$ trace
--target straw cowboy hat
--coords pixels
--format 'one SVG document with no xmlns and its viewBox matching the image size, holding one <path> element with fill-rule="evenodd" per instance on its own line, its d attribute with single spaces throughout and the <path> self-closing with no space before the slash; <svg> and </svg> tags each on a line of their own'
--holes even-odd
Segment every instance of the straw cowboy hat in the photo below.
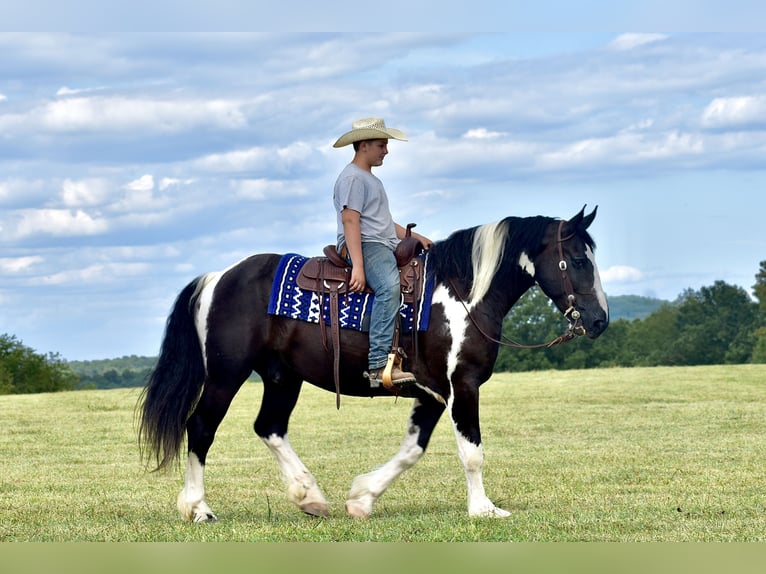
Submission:
<svg viewBox="0 0 766 574">
<path fill-rule="evenodd" d="M 339 148 L 357 141 L 376 139 L 387 139 L 391 138 L 403 141 L 407 141 L 407 137 L 402 131 L 392 128 L 387 128 L 383 119 L 371 117 L 358 120 L 352 123 L 352 130 L 342 135 L 335 143 L 333 147 Z"/>
</svg>

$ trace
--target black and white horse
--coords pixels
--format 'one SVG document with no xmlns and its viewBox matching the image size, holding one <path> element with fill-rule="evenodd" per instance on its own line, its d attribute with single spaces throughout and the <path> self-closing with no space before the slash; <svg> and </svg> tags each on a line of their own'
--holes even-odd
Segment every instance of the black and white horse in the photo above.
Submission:
<svg viewBox="0 0 766 574">
<path fill-rule="evenodd" d="M 583 209 L 568 221 L 544 217 L 507 217 L 499 222 L 461 230 L 434 244 L 427 254 L 433 289 L 428 329 L 400 340 L 408 355 L 403 367 L 415 373 L 418 385 L 402 393 L 414 398 L 405 436 L 398 452 L 384 465 L 353 480 L 345 507 L 352 517 L 368 517 L 376 501 L 393 482 L 423 456 L 437 422 L 446 409 L 450 415 L 456 437 L 458 456 L 466 472 L 469 516 L 504 517 L 510 513 L 495 506 L 485 493 L 482 475 L 483 454 L 479 417 L 479 387 L 491 377 L 498 351 L 503 319 L 517 300 L 536 283 L 568 319 L 571 331 L 596 339 L 608 326 L 608 308 L 593 254 L 595 244 L 587 230 L 597 211 L 585 215 Z M 327 502 L 314 477 L 291 447 L 287 436 L 289 419 L 304 381 L 335 392 L 332 352 L 325 349 L 317 324 L 266 313 L 280 254 L 253 255 L 223 271 L 206 274 L 192 281 L 179 295 L 168 321 L 158 360 L 140 400 L 139 442 L 143 455 L 160 469 L 173 463 L 180 455 L 186 432 L 187 448 L 185 483 L 178 497 L 178 509 L 185 519 L 196 522 L 218 520 L 205 499 L 204 473 L 206 458 L 217 429 L 238 390 L 254 370 L 263 380 L 263 399 L 253 429 L 273 453 L 285 480 L 288 498 L 306 513 L 320 516 L 328 514 Z M 341 330 L 340 394 L 359 396 L 391 396 L 385 388 L 371 388 L 365 372 L 368 342 L 364 331 Z M 411 349 L 417 335 L 417 361 Z"/>
</svg>

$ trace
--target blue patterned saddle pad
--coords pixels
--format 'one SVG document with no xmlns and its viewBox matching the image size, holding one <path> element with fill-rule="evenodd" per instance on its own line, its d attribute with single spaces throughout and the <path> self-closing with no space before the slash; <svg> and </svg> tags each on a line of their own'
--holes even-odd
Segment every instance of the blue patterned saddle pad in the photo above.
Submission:
<svg viewBox="0 0 766 574">
<path fill-rule="evenodd" d="M 280 260 L 272 287 L 268 309 L 270 314 L 319 324 L 320 313 L 325 324 L 330 326 L 330 304 L 329 297 L 321 297 L 318 293 L 299 288 L 296 284 L 296 277 L 308 258 L 297 254 L 284 254 Z M 426 252 L 421 258 L 424 278 L 422 297 L 419 297 L 417 312 L 413 304 L 403 303 L 400 308 L 400 322 L 402 332 L 425 331 L 428 327 L 434 280 L 428 268 L 428 256 Z M 369 318 L 375 294 L 350 292 L 340 294 L 338 299 L 339 307 L 339 323 L 341 328 L 369 331 Z M 413 324 L 417 317 L 417 325 Z"/>
</svg>

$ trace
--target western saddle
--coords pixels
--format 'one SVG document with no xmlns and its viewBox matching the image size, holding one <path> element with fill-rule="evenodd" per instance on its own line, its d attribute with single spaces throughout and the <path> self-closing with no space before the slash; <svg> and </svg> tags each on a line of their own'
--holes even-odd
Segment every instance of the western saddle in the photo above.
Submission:
<svg viewBox="0 0 766 574">
<path fill-rule="evenodd" d="M 334 378 L 336 393 L 336 407 L 340 408 L 339 374 L 340 352 L 339 295 L 349 293 L 348 285 L 351 274 L 351 266 L 337 251 L 335 245 L 327 245 L 323 250 L 323 256 L 318 256 L 308 259 L 297 276 L 296 283 L 299 288 L 319 293 L 321 309 L 323 305 L 323 297 L 329 297 L 330 307 L 329 321 L 331 333 L 334 363 Z M 414 328 L 417 328 L 417 304 L 422 294 L 423 277 L 421 261 L 418 256 L 424 248 L 421 242 L 410 234 L 415 224 L 411 223 L 407 225 L 405 238 L 401 240 L 396 249 L 395 254 L 399 270 L 401 294 L 404 302 L 413 304 L 414 314 Z M 402 359 L 405 355 L 403 350 L 398 344 L 399 326 L 397 322 L 392 350 L 389 354 L 382 378 L 384 387 L 393 391 L 391 372 L 395 364 L 401 368 Z M 327 350 L 327 334 L 324 320 L 320 318 L 323 347 Z M 368 286 L 364 292 L 372 293 Z"/>
</svg>

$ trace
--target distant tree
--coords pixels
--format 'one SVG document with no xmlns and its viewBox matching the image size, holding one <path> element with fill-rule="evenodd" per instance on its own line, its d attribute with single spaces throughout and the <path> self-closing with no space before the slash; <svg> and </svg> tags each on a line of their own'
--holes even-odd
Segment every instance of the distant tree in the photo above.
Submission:
<svg viewBox="0 0 766 574">
<path fill-rule="evenodd" d="M 758 307 L 743 288 L 730 285 L 722 281 L 716 281 L 712 287 L 702 287 L 699 291 L 685 290 L 680 299 L 677 322 L 678 336 L 672 347 L 673 355 L 680 358 L 683 364 L 691 365 L 706 364 L 740 363 L 749 361 L 755 344 L 754 332 L 757 326 L 758 316 Z"/>
<path fill-rule="evenodd" d="M 683 358 L 677 355 L 674 349 L 674 344 L 678 337 L 678 318 L 679 310 L 677 304 L 666 303 L 643 320 L 632 321 L 630 332 L 622 355 L 625 366 L 649 366 L 687 364 Z"/>
<path fill-rule="evenodd" d="M 4 334 L 0 336 L 0 392 L 8 394 L 22 394 L 29 393 L 50 392 L 75 389 L 78 378 L 58 355 L 52 352 L 47 355 L 35 353 L 32 349 L 25 346 L 15 336 Z"/>
<path fill-rule="evenodd" d="M 766 363 L 766 327 L 760 327 L 754 331 L 753 335 L 755 339 L 751 358 L 751 362 L 756 363 Z"/>
<path fill-rule="evenodd" d="M 584 355 L 586 367 L 605 367 L 630 366 L 630 359 L 628 338 L 635 323 L 640 323 L 639 318 L 632 321 L 625 319 L 611 320 L 607 329 L 598 339 L 592 340 L 582 337 L 564 346 L 575 345 L 577 346 L 561 349 L 565 354 L 564 365 L 569 368 L 578 360 L 580 355 Z M 578 355 L 571 358 L 566 353 L 575 349 L 570 355 Z"/>
<path fill-rule="evenodd" d="M 15 390 L 15 387 L 13 383 L 13 378 L 10 372 L 0 359 L 0 395 L 14 394 Z"/>
<path fill-rule="evenodd" d="M 756 297 L 758 301 L 758 325 L 753 334 L 754 342 L 751 361 L 755 363 L 766 363 L 766 261 L 761 261 L 759 270 L 756 276 L 756 282 L 753 288 Z"/>
<path fill-rule="evenodd" d="M 551 341 L 566 331 L 567 323 L 560 312 L 536 285 L 528 291 L 514 306 L 504 320 L 502 330 L 504 339 L 523 345 L 535 345 Z M 586 343 L 583 337 L 572 342 L 549 348 L 537 348 L 531 349 L 500 347 L 495 368 L 496 372 L 508 372 L 565 368 L 580 368 L 593 365 L 587 353 L 578 343 Z"/>
<path fill-rule="evenodd" d="M 759 303 L 759 308 L 760 312 L 766 314 L 766 261 L 761 261 L 759 270 L 755 277 L 756 277 L 756 282 L 753 288 L 756 297 Z"/>
</svg>

